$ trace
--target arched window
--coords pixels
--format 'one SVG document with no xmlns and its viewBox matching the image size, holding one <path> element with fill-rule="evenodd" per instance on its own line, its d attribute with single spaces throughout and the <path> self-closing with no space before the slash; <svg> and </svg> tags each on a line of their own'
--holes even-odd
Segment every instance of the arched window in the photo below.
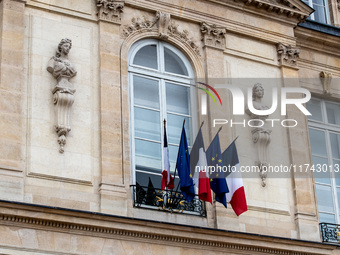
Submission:
<svg viewBox="0 0 340 255">
<path fill-rule="evenodd" d="M 161 173 L 164 168 L 162 156 L 163 146 L 163 120 L 166 119 L 166 127 L 169 151 L 169 155 L 172 175 L 174 173 L 183 120 L 185 119 L 185 126 L 189 145 L 191 145 L 193 116 L 193 97 L 194 93 L 190 92 L 194 89 L 191 85 L 193 78 L 193 72 L 190 64 L 182 52 L 169 44 L 161 41 L 149 39 L 137 42 L 132 47 L 129 53 L 129 66 L 130 108 L 132 167 L 132 184 L 138 184 L 142 186 L 147 186 L 150 178 L 155 188 L 160 188 L 161 182 Z M 179 180 L 176 178 L 176 187 Z"/>
</svg>

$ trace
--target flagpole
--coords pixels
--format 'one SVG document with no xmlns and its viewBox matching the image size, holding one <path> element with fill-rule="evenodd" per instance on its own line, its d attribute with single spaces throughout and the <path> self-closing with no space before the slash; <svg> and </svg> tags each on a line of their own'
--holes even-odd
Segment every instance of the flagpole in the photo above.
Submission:
<svg viewBox="0 0 340 255">
<path fill-rule="evenodd" d="M 174 176 L 174 180 L 175 182 L 175 178 L 177 170 L 177 165 L 178 155 L 177 157 L 175 169 Z M 183 126 L 181 127 L 184 127 L 185 123 L 185 117 L 183 121 Z M 178 153 L 179 155 L 179 151 L 178 149 Z"/>
</svg>

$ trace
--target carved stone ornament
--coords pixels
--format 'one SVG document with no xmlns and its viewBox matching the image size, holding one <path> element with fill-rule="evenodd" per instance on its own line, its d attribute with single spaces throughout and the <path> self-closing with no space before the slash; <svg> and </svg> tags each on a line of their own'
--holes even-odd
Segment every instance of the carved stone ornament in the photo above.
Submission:
<svg viewBox="0 0 340 255">
<path fill-rule="evenodd" d="M 337 6 L 339 12 L 340 10 L 340 0 L 337 0 Z"/>
<path fill-rule="evenodd" d="M 299 48 L 289 45 L 287 46 L 281 43 L 278 43 L 277 46 L 277 51 L 279 59 L 279 62 L 280 60 L 281 64 L 284 64 L 292 66 L 296 66 L 297 62 L 297 59 L 299 56 L 300 51 Z"/>
<path fill-rule="evenodd" d="M 324 94 L 330 95 L 330 87 L 332 79 L 332 73 L 324 71 L 320 72 L 320 77 L 323 87 Z"/>
<path fill-rule="evenodd" d="M 248 109 L 246 109 L 246 113 L 249 115 L 252 120 L 254 128 L 252 130 L 252 137 L 253 141 L 256 145 L 256 149 L 258 153 L 258 160 L 254 163 L 259 167 L 260 171 L 261 184 L 264 188 L 266 185 L 266 180 L 267 174 L 264 168 L 268 167 L 268 148 L 271 138 L 270 139 L 271 130 L 265 127 L 265 121 L 270 115 L 257 115 L 253 113 Z M 256 83 L 253 87 L 252 92 L 253 101 L 252 99 L 253 108 L 257 110 L 268 110 L 269 108 L 263 102 L 262 104 L 262 100 L 264 93 L 264 89 L 260 83 Z"/>
<path fill-rule="evenodd" d="M 123 37 L 129 37 L 132 33 L 137 32 L 141 33 L 151 31 L 156 31 L 159 33 L 159 37 L 163 39 L 167 38 L 170 36 L 175 38 L 190 46 L 194 50 L 196 54 L 200 56 L 200 51 L 193 38 L 190 38 L 189 31 L 185 30 L 181 31 L 178 25 L 172 21 L 170 14 L 158 11 L 157 10 L 155 17 L 152 21 L 144 17 L 133 18 L 131 24 L 124 27 L 123 32 Z"/>
<path fill-rule="evenodd" d="M 64 152 L 64 147 L 66 143 L 66 138 L 67 134 L 71 131 L 70 120 L 70 116 L 71 110 L 74 100 L 74 94 L 76 90 L 72 88 L 74 87 L 69 81 L 69 79 L 75 76 L 77 72 L 72 64 L 68 59 L 68 55 L 70 50 L 72 46 L 72 41 L 66 38 L 61 40 L 58 46 L 58 50 L 56 52 L 56 56 L 54 56 L 48 61 L 47 71 L 50 72 L 57 81 L 57 83 L 52 91 L 53 95 L 53 101 L 56 107 L 57 118 L 57 122 L 55 126 L 58 137 L 58 142 L 60 146 L 59 150 L 60 154 Z"/>
<path fill-rule="evenodd" d="M 225 40 L 226 28 L 222 27 L 219 27 L 214 24 L 212 25 L 208 25 L 208 24 L 204 22 L 202 23 L 201 24 L 201 32 L 203 36 L 202 41 L 203 41 L 205 46 L 208 46 L 213 47 L 219 49 L 224 49 L 225 47 Z"/>
<path fill-rule="evenodd" d="M 124 1 L 110 0 L 96 0 L 96 3 L 98 10 L 97 14 L 100 20 L 102 20 L 114 23 L 120 23 L 121 19 L 121 13 L 123 12 L 124 6 Z"/>
</svg>

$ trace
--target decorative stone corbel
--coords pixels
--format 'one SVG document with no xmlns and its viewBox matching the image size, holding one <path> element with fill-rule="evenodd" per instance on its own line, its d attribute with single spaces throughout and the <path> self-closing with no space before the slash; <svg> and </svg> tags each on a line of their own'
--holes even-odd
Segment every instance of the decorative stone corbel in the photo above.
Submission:
<svg viewBox="0 0 340 255">
<path fill-rule="evenodd" d="M 323 90 L 324 94 L 329 95 L 330 95 L 330 88 L 332 77 L 332 73 L 324 71 L 322 71 L 321 73 L 320 71 L 320 76 L 321 82 L 323 86 Z"/>
<path fill-rule="evenodd" d="M 270 139 L 271 130 L 265 127 L 265 121 L 270 115 L 257 115 L 253 113 L 248 109 L 246 109 L 246 113 L 249 115 L 252 120 L 254 128 L 251 130 L 252 135 L 252 139 L 256 146 L 256 149 L 258 153 L 258 160 L 254 162 L 260 168 L 260 173 L 261 183 L 264 188 L 266 185 L 267 171 L 265 170 L 268 166 L 269 159 L 268 154 L 268 148 L 271 138 Z M 252 101 L 254 109 L 259 110 L 268 110 L 269 108 L 263 102 L 262 104 L 262 100 L 264 93 L 264 89 L 260 83 L 256 83 L 253 87 L 252 91 L 252 95 L 253 99 Z"/>
<path fill-rule="evenodd" d="M 48 63 L 47 71 L 50 72 L 57 81 L 57 83 L 52 91 L 53 95 L 53 101 L 56 106 L 57 120 L 57 124 L 55 125 L 56 131 L 58 135 L 58 142 L 60 146 L 59 152 L 62 153 L 64 152 L 64 147 L 66 143 L 66 138 L 67 134 L 71 131 L 70 118 L 71 109 L 74 101 L 74 94 L 76 90 L 72 88 L 74 87 L 69 81 L 69 79 L 75 76 L 77 72 L 72 64 L 68 59 L 68 55 L 70 50 L 72 46 L 72 41 L 66 38 L 61 40 L 58 46 L 58 50 L 56 52 L 56 56 L 53 56 Z"/>
<path fill-rule="evenodd" d="M 165 13 L 163 12 L 157 11 L 156 16 L 157 21 L 158 19 L 158 26 L 159 34 L 160 38 L 167 38 L 168 36 L 168 29 L 171 23 L 171 17 L 169 13 Z"/>
<path fill-rule="evenodd" d="M 108 21 L 109 22 L 116 23 L 120 24 L 121 18 L 121 13 L 123 12 L 124 6 L 124 1 L 122 0 L 97 0 L 96 2 L 98 10 L 97 14 L 100 20 Z"/>
<path fill-rule="evenodd" d="M 340 10 L 340 0 L 337 0 L 337 6 L 339 12 Z"/>
<path fill-rule="evenodd" d="M 208 46 L 223 50 L 226 46 L 225 44 L 225 40 L 226 28 L 222 27 L 219 27 L 214 24 L 212 25 L 208 25 L 207 23 L 203 22 L 201 23 L 201 27 L 200 29 L 203 36 L 202 41 L 203 41 L 205 46 Z"/>
<path fill-rule="evenodd" d="M 300 51 L 299 48 L 289 45 L 287 46 L 281 43 L 278 43 L 277 46 L 277 50 L 279 61 L 282 64 L 290 65 L 291 66 L 296 66 L 297 62 L 297 59 L 299 56 Z"/>
</svg>

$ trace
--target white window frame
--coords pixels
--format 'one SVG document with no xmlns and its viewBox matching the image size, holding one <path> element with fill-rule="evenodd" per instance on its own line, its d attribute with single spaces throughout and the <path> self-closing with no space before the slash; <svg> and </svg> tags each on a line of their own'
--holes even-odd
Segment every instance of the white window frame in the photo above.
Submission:
<svg viewBox="0 0 340 255">
<path fill-rule="evenodd" d="M 191 65 L 186 56 L 178 49 L 170 44 L 163 41 L 152 39 L 145 39 L 135 43 L 131 48 L 128 55 L 128 71 L 129 93 L 130 101 L 129 99 L 130 119 L 130 139 L 131 176 L 131 185 L 136 185 L 136 175 L 135 152 L 134 117 L 134 109 L 133 79 L 133 74 L 151 79 L 156 79 L 160 82 L 159 86 L 160 108 L 160 118 L 163 119 L 162 116 L 166 116 L 167 112 L 166 107 L 166 94 L 165 83 L 170 82 L 174 84 L 178 84 L 184 86 L 188 86 L 190 89 L 190 98 L 191 136 L 191 144 L 193 141 L 193 136 L 197 131 L 196 100 L 196 95 L 197 93 L 194 86 L 194 73 Z M 158 70 L 133 64 L 133 61 L 136 54 L 142 47 L 157 44 L 157 60 Z M 188 72 L 188 76 L 165 72 L 164 59 L 164 47 L 166 47 L 175 53 L 183 62 Z M 163 135 L 164 137 L 163 121 L 161 121 L 161 149 L 164 147 Z M 178 146 L 178 144 L 173 144 L 168 141 L 168 146 L 173 145 Z M 161 159 L 162 167 L 160 170 L 164 169 L 164 163 Z"/>
<path fill-rule="evenodd" d="M 326 23 L 324 24 L 330 24 L 330 13 L 328 0 L 322 0 L 324 1 L 325 9 Z M 309 16 L 311 20 L 318 22 L 320 21 L 315 20 L 315 12 L 314 12 Z M 306 0 L 303 2 L 307 1 L 309 6 L 312 8 L 313 8 L 313 0 Z"/>
<path fill-rule="evenodd" d="M 333 159 L 331 146 L 330 141 L 330 133 L 335 133 L 340 134 L 340 125 L 337 125 L 328 123 L 328 118 L 327 114 L 326 103 L 335 104 L 340 105 L 339 103 L 313 97 L 313 100 L 319 101 L 321 106 L 321 111 L 322 121 L 313 120 L 309 118 L 308 121 L 308 127 L 317 130 L 325 132 L 326 151 L 328 163 L 328 166 L 333 166 Z M 320 183 L 315 180 L 315 184 L 322 186 L 326 186 L 331 188 L 332 193 L 335 218 L 335 223 L 340 225 L 340 210 L 338 202 L 338 198 L 336 182 L 334 172 L 330 172 L 330 184 Z M 332 213 L 318 210 L 319 213 L 330 214 L 334 214 Z"/>
</svg>

